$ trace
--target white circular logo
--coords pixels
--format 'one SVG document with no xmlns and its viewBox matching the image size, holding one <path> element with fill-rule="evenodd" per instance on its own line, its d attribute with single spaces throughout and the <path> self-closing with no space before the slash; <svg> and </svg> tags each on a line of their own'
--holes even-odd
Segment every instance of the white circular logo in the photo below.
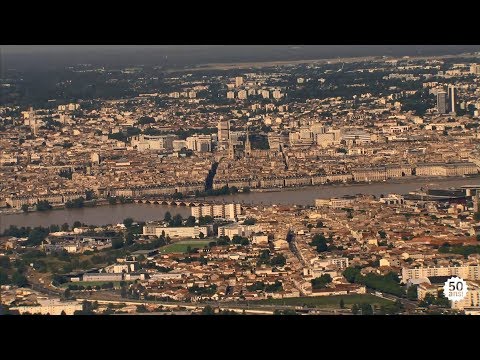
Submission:
<svg viewBox="0 0 480 360">
<path fill-rule="evenodd" d="M 445 297 L 452 301 L 459 301 L 465 298 L 467 291 L 467 285 L 465 281 L 461 278 L 455 276 L 448 279 L 445 283 L 443 288 Z"/>
</svg>

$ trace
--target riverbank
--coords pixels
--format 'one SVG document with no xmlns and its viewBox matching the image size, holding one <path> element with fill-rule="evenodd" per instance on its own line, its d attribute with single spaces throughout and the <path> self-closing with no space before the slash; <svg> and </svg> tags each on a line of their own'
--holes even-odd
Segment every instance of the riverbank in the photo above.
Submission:
<svg viewBox="0 0 480 360">
<path fill-rule="evenodd" d="M 392 185 L 399 184 L 404 184 L 417 183 L 425 185 L 437 185 L 442 188 L 442 183 L 461 182 L 463 181 L 470 182 L 477 180 L 480 186 L 480 174 L 476 175 L 463 177 L 462 176 L 454 177 L 412 177 L 394 178 L 383 181 L 369 182 L 335 182 L 316 185 L 297 186 L 276 188 L 260 188 L 252 189 L 247 193 L 241 192 L 234 194 L 209 196 L 203 197 L 189 197 L 182 199 L 176 199 L 180 201 L 185 200 L 203 200 L 201 199 L 216 200 L 222 202 L 230 198 L 247 197 L 251 194 L 259 194 L 278 193 L 302 191 L 311 189 L 315 190 L 345 188 L 364 188 L 384 184 Z M 65 204 L 57 204 L 50 210 L 39 211 L 35 210 L 30 210 L 26 213 L 19 209 L 0 210 L 0 215 L 14 215 L 35 213 L 40 212 L 44 213 L 56 210 L 67 210 Z M 95 199 L 94 203 L 85 202 L 85 206 L 79 209 L 84 209 L 103 206 L 112 206 L 128 204 L 132 202 L 111 204 L 107 199 Z M 417 188 L 412 190 L 418 190 L 421 186 Z"/>
<path fill-rule="evenodd" d="M 41 211 L 34 209 L 30 209 L 26 212 L 20 209 L 16 209 L 0 210 L 0 215 L 16 215 L 20 214 L 41 213 L 45 213 L 53 211 L 71 209 L 85 209 L 108 205 L 122 205 L 127 204 L 132 202 L 110 204 L 107 199 L 95 199 L 94 202 L 89 203 L 88 201 L 85 201 L 85 205 L 81 207 L 75 207 L 69 208 L 64 204 L 52 204 L 52 208 L 48 210 L 41 210 Z"/>
<path fill-rule="evenodd" d="M 480 187 L 480 174 L 468 176 L 441 177 L 437 176 L 433 177 L 418 177 L 414 176 L 398 178 L 393 178 L 383 181 L 359 182 L 332 182 L 319 185 L 307 185 L 286 187 L 268 188 L 256 188 L 249 190 L 253 193 L 284 192 L 285 191 L 296 191 L 301 189 L 318 188 L 326 186 L 333 187 L 363 187 L 378 184 L 400 184 L 409 183 L 415 180 L 430 182 L 445 182 L 465 180 L 478 179 L 478 184 Z M 215 197 L 206 197 L 210 199 Z"/>
<path fill-rule="evenodd" d="M 378 197 L 382 194 L 386 195 L 390 193 L 406 194 L 424 187 L 440 188 L 460 187 L 464 185 L 480 185 L 480 176 L 466 178 L 461 177 L 453 178 L 420 178 L 396 179 L 384 182 L 352 184 L 333 184 L 303 187 L 273 189 L 278 191 L 252 191 L 248 193 L 239 193 L 232 195 L 216 196 L 203 199 L 223 203 L 239 203 L 245 206 L 279 205 L 291 206 L 295 205 L 308 206 L 313 206 L 316 199 L 337 197 L 360 194 L 373 195 Z M 72 224 L 76 221 L 93 225 L 115 224 L 121 222 L 128 217 L 141 221 L 161 220 L 167 211 L 173 215 L 180 214 L 185 218 L 191 215 L 191 208 L 187 206 L 135 203 L 128 204 L 105 205 L 75 209 L 64 208 L 51 211 L 12 214 L 6 215 L 0 214 L 0 232 L 11 225 L 20 226 L 49 226 L 53 224 L 61 225 L 65 223 Z"/>
</svg>

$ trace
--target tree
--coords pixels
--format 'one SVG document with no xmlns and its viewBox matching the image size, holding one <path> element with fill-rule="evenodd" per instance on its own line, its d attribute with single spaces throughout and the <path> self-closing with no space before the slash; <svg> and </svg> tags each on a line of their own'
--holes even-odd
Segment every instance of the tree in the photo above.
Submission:
<svg viewBox="0 0 480 360">
<path fill-rule="evenodd" d="M 124 226 L 128 229 L 131 227 L 134 221 L 133 219 L 129 217 L 129 218 L 124 219 L 123 222 Z"/>
<path fill-rule="evenodd" d="M 201 314 L 204 315 L 215 315 L 214 309 L 209 305 L 205 306 L 202 310 Z"/>
<path fill-rule="evenodd" d="M 184 196 L 185 195 L 181 192 L 177 192 L 175 193 L 171 196 L 175 199 L 182 199 Z"/>
<path fill-rule="evenodd" d="M 169 226 L 174 227 L 178 227 L 182 226 L 183 222 L 183 219 L 181 215 L 180 214 L 176 214 L 169 223 Z"/>
<path fill-rule="evenodd" d="M 77 220 L 77 221 L 74 222 L 72 227 L 74 228 L 78 228 L 82 227 L 82 223 L 81 222 Z"/>
<path fill-rule="evenodd" d="M 127 296 L 127 290 L 126 286 L 122 286 L 121 289 L 121 296 L 122 298 L 126 298 Z"/>
<path fill-rule="evenodd" d="M 319 228 L 323 228 L 324 225 L 322 221 L 317 221 L 316 227 Z"/>
<path fill-rule="evenodd" d="M 360 268 L 354 267 L 349 267 L 344 270 L 343 275 L 349 283 L 354 283 L 356 278 L 359 276 L 361 271 Z"/>
<path fill-rule="evenodd" d="M 211 224 L 214 220 L 215 219 L 211 216 L 207 215 L 205 216 L 203 216 L 199 217 L 199 225 L 206 225 Z"/>
<path fill-rule="evenodd" d="M 120 238 L 113 238 L 112 241 L 112 248 L 114 249 L 118 249 L 123 247 L 124 245 L 124 243 L 122 239 Z"/>
<path fill-rule="evenodd" d="M 359 308 L 357 304 L 354 304 L 351 309 L 353 315 L 357 315 L 359 311 Z"/>
<path fill-rule="evenodd" d="M 27 244 L 29 245 L 36 246 L 40 245 L 47 236 L 49 233 L 49 229 L 46 229 L 41 227 L 37 227 L 32 230 L 28 236 Z"/>
<path fill-rule="evenodd" d="M 187 226 L 191 227 L 195 225 L 196 220 L 194 216 L 189 216 L 186 221 L 186 226 Z"/>
<path fill-rule="evenodd" d="M 319 277 L 311 280 L 312 288 L 315 289 L 321 289 L 325 288 L 327 284 L 331 283 L 332 279 L 330 275 L 328 274 L 324 274 Z"/>
<path fill-rule="evenodd" d="M 95 194 L 93 190 L 86 190 L 85 193 L 85 198 L 88 202 L 89 201 L 95 198 Z"/>
<path fill-rule="evenodd" d="M 394 304 L 395 309 L 395 313 L 399 313 L 404 311 L 404 306 L 400 299 L 397 299 Z M 447 306 L 449 305 L 447 300 Z"/>
<path fill-rule="evenodd" d="M 344 300 L 342 299 L 344 298 L 340 299 L 340 301 L 339 305 L 341 309 L 344 309 L 345 307 Z"/>
<path fill-rule="evenodd" d="M 10 281 L 7 273 L 3 271 L 1 267 L 0 268 L 0 285 L 5 285 L 9 283 Z"/>
<path fill-rule="evenodd" d="M 10 260 L 8 256 L 0 256 L 0 269 L 9 269 L 11 266 Z"/>
<path fill-rule="evenodd" d="M 367 303 L 362 303 L 360 306 L 360 308 L 363 316 L 364 315 L 373 315 L 373 309 L 371 305 Z"/>
<path fill-rule="evenodd" d="M 246 186 L 247 187 L 243 187 L 242 192 L 245 193 L 250 193 L 251 190 L 250 187 Z"/>
<path fill-rule="evenodd" d="M 30 207 L 26 204 L 24 204 L 21 206 L 21 210 L 26 213 L 27 211 L 28 213 L 29 208 Z"/>
<path fill-rule="evenodd" d="M 69 231 L 69 224 L 67 223 L 65 223 L 61 225 L 61 231 L 65 232 Z"/>
<path fill-rule="evenodd" d="M 71 295 L 71 290 L 68 288 L 66 288 L 64 292 L 64 297 L 67 299 L 69 299 Z"/>
<path fill-rule="evenodd" d="M 147 313 L 148 311 L 148 310 L 144 304 L 140 304 L 142 305 L 137 305 L 136 310 L 139 313 Z"/>
<path fill-rule="evenodd" d="M 24 287 L 28 285 L 28 281 L 26 277 L 24 275 L 17 271 L 12 276 L 12 283 L 17 286 L 20 287 Z"/>
<path fill-rule="evenodd" d="M 273 266 L 279 266 L 281 267 L 285 265 L 286 264 L 286 260 L 285 256 L 281 254 L 277 254 L 277 255 L 273 257 L 270 261 L 270 264 Z"/>
<path fill-rule="evenodd" d="M 324 252 L 328 250 L 328 248 L 325 236 L 321 234 L 318 234 L 313 237 L 311 242 L 308 244 L 316 247 L 317 252 Z"/>
<path fill-rule="evenodd" d="M 36 205 L 37 212 L 38 211 L 45 211 L 50 210 L 52 209 L 52 205 L 46 200 L 42 201 L 39 201 Z"/>
<path fill-rule="evenodd" d="M 247 218 L 244 222 L 245 225 L 255 225 L 256 221 L 256 219 L 254 218 Z"/>
<path fill-rule="evenodd" d="M 147 116 L 143 116 L 138 119 L 137 124 L 142 125 L 155 123 L 155 119 L 152 117 Z"/>
<path fill-rule="evenodd" d="M 417 300 L 418 295 L 417 294 L 417 286 L 411 285 L 407 290 L 407 294 L 406 294 L 408 299 L 411 300 Z"/>
<path fill-rule="evenodd" d="M 199 234 L 199 238 L 202 239 L 204 239 L 205 236 L 203 232 L 200 232 Z"/>
<path fill-rule="evenodd" d="M 130 230 L 126 232 L 125 239 L 125 246 L 128 246 L 133 244 L 134 242 L 134 235 Z"/>
<path fill-rule="evenodd" d="M 65 311 L 63 309 L 60 315 L 67 315 Z"/>
</svg>

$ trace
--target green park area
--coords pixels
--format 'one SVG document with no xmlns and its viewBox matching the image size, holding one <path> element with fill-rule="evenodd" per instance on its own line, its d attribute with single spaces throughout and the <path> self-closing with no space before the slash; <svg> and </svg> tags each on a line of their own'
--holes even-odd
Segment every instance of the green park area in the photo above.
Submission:
<svg viewBox="0 0 480 360">
<path fill-rule="evenodd" d="M 160 253 L 183 253 L 187 252 L 189 248 L 193 250 L 195 248 L 202 249 L 208 245 L 211 241 L 212 240 L 197 240 L 191 239 L 193 240 L 186 240 L 173 243 L 165 246 L 160 249 Z"/>
<path fill-rule="evenodd" d="M 324 308 L 339 308 L 341 299 L 343 299 L 344 307 L 350 307 L 354 304 L 368 303 L 375 306 L 379 306 L 393 304 L 392 301 L 369 294 L 355 294 L 351 295 L 326 296 L 314 297 L 302 297 L 278 299 L 268 299 L 251 302 L 252 304 L 273 305 L 279 305 L 302 306 Z"/>
</svg>

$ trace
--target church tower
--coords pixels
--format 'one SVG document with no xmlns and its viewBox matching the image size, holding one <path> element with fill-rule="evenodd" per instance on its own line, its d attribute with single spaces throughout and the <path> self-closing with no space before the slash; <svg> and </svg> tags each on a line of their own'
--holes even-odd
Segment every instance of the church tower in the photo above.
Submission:
<svg viewBox="0 0 480 360">
<path fill-rule="evenodd" d="M 228 158 L 230 159 L 234 159 L 235 157 L 235 151 L 233 143 L 231 140 L 232 139 L 229 139 L 228 146 Z"/>
<path fill-rule="evenodd" d="M 251 154 L 251 144 L 249 139 L 249 135 L 248 126 L 247 128 L 246 134 L 245 147 L 245 152 L 244 150 L 245 157 L 249 157 Z"/>
</svg>

